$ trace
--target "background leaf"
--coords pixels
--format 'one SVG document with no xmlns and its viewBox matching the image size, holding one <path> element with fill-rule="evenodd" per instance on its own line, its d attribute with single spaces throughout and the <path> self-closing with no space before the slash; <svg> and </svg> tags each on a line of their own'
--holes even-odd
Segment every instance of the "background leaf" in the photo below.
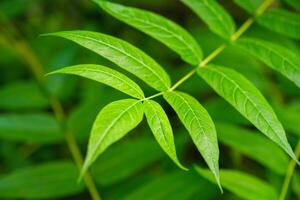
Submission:
<svg viewBox="0 0 300 200">
<path fill-rule="evenodd" d="M 82 169 L 82 174 L 86 171 L 88 167 L 92 164 L 101 153 L 112 144 L 120 139 L 124 136 L 131 130 L 137 126 L 142 120 L 143 116 L 143 106 L 141 102 L 137 100 L 131 99 L 126 99 L 113 102 L 104 107 L 100 112 L 97 117 L 94 123 L 89 140 L 88 149 L 84 165 Z"/>
<path fill-rule="evenodd" d="M 273 141 L 278 144 L 281 148 L 285 150 L 287 154 L 291 156 L 294 160 L 298 160 L 297 159 L 294 154 L 292 149 L 287 140 L 285 132 L 282 126 L 274 112 L 272 108 L 265 99 L 261 93 L 257 90 L 255 86 L 240 74 L 233 70 L 226 68 L 218 66 L 212 65 L 208 65 L 208 66 L 200 68 L 197 71 L 198 75 L 204 79 L 217 93 L 227 101 L 234 107 L 255 126 L 263 133 Z"/>
<path fill-rule="evenodd" d="M 139 99 L 143 99 L 144 98 L 144 94 L 140 87 L 134 82 L 126 76 L 114 70 L 104 66 L 91 64 L 85 64 L 81 65 L 78 65 L 66 67 L 55 71 L 48 74 L 54 74 L 58 73 L 71 74 L 77 75 L 91 79 L 107 85 L 112 87 L 131 96 Z"/>
<path fill-rule="evenodd" d="M 300 11 L 300 6 L 298 1 L 296 0 L 284 0 L 286 3 L 299 11 Z"/>
<path fill-rule="evenodd" d="M 181 165 L 179 160 L 178 159 L 176 154 L 176 150 L 174 142 L 174 138 L 172 128 L 170 124 L 169 120 L 162 107 L 156 102 L 151 100 L 148 100 L 144 102 L 144 109 L 148 124 L 149 124 L 151 130 L 157 141 L 161 147 L 174 162 L 179 167 L 185 170 L 187 169 Z"/>
<path fill-rule="evenodd" d="M 226 39 L 229 39 L 234 32 L 235 30 L 235 25 L 233 20 L 230 15 L 217 1 L 213 0 L 180 0 L 196 13 L 209 27 L 213 32 Z"/>
<path fill-rule="evenodd" d="M 258 200 L 256 199 L 265 200 L 271 200 L 278 199 L 278 195 L 275 189 L 269 184 L 264 181 L 257 178 L 248 174 L 242 172 L 231 170 L 220 170 L 220 177 L 222 181 L 221 183 L 223 187 L 240 197 L 247 200 Z M 197 172 L 203 176 L 203 177 L 212 182 L 216 182 L 215 181 L 209 172 L 209 171 L 196 166 L 195 168 Z"/>
<path fill-rule="evenodd" d="M 298 56 L 291 51 L 279 45 L 257 39 L 252 39 L 248 38 L 246 39 L 240 39 L 237 43 L 238 46 L 257 58 L 273 69 L 279 72 L 295 83 L 300 88 L 300 60 Z"/>
<path fill-rule="evenodd" d="M 84 187 L 76 181 L 78 176 L 78 170 L 75 165 L 70 162 L 66 161 L 59 161 L 57 162 L 47 163 L 14 171 L 7 175 L 0 177 L 0 198 L 22 198 L 33 199 L 56 198 L 76 194 L 82 191 Z"/>
<path fill-rule="evenodd" d="M 159 15 L 145 10 L 129 7 L 124 6 L 106 1 L 100 0 L 93 0 L 97 3 L 107 12 L 118 19 L 132 26 L 156 39 L 161 42 L 180 55 L 183 60 L 193 65 L 198 65 L 202 58 L 202 53 L 201 49 L 193 37 L 184 29 L 180 26 L 168 19 Z"/>
<path fill-rule="evenodd" d="M 256 13 L 257 8 L 261 5 L 263 1 L 261 0 L 234 0 L 234 2 L 245 10 L 249 13 L 253 15 Z"/>
<path fill-rule="evenodd" d="M 65 38 L 70 40 L 102 56 L 118 65 L 120 67 L 130 72 L 138 77 L 144 81 L 150 86 L 159 91 L 163 91 L 168 89 L 170 85 L 170 81 L 169 77 L 161 66 L 154 61 L 153 59 L 137 48 L 130 44 L 120 39 L 107 35 L 99 33 L 86 31 L 64 31 L 66 32 L 51 33 L 46 35 L 56 36 Z"/>
<path fill-rule="evenodd" d="M 216 132 L 214 124 L 208 113 L 197 100 L 193 97 L 187 94 L 180 92 L 166 92 L 163 96 L 166 100 L 172 107 L 175 111 L 189 133 L 192 138 L 194 143 L 208 165 L 216 179 L 219 183 L 219 166 L 218 162 L 219 158 L 219 151 Z"/>
</svg>

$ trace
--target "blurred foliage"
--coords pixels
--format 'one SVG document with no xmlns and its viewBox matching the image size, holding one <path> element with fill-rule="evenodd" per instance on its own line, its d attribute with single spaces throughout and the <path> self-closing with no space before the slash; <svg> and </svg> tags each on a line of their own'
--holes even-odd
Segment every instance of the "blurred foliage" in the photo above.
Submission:
<svg viewBox="0 0 300 200">
<path fill-rule="evenodd" d="M 110 88 L 89 80 L 72 76 L 61 75 L 46 77 L 44 85 L 35 77 L 34 73 L 46 73 L 65 66 L 84 63 L 104 64 L 115 69 L 115 65 L 93 53 L 61 39 L 38 37 L 43 33 L 77 29 L 97 31 L 117 36 L 135 45 L 146 52 L 160 63 L 170 75 L 173 83 L 192 68 L 180 60 L 174 53 L 158 42 L 120 22 L 105 13 L 89 0 L 78 0 L 74 1 L 58 0 L 47 1 L 37 0 L 0 0 L 0 163 L 0 199 L 90 199 L 89 195 L 83 183 L 77 185 L 78 170 L 70 160 L 71 156 L 65 142 L 60 123 L 56 120 L 50 105 L 52 96 L 58 97 L 66 113 L 66 126 L 76 137 L 82 152 L 86 152 L 86 145 L 93 122 L 100 109 L 112 101 L 122 99 L 125 95 Z M 226 186 L 223 196 L 216 187 L 201 176 L 192 168 L 192 164 L 206 166 L 178 119 L 170 107 L 158 98 L 166 109 L 174 130 L 177 152 L 184 165 L 191 169 L 187 172 L 179 170 L 164 153 L 154 139 L 145 120 L 123 140 L 117 143 L 100 156 L 90 170 L 103 199 L 155 200 L 161 199 L 199 199 L 203 200 L 224 199 L 238 199 Z M 250 123 L 211 90 L 201 79 L 193 77 L 178 88 L 196 96 L 217 123 L 220 147 L 220 167 L 245 171 L 267 182 L 279 191 L 288 163 L 288 157 L 279 148 L 256 131 Z M 214 59 L 214 63 L 232 68 L 240 72 L 259 88 L 274 108 L 287 132 L 290 143 L 295 147 L 300 134 L 300 90 L 280 74 L 270 70 L 257 60 L 232 45 Z M 222 43 L 223 39 L 214 34 L 189 10 L 178 1 L 166 0 L 120 0 L 115 2 L 142 8 L 156 12 L 177 22 L 190 31 L 202 47 L 205 57 Z M 289 39 L 255 24 L 246 34 L 284 45 L 300 55 L 300 43 Z M 249 15 L 231 1 L 222 0 L 222 5 L 230 12 L 237 24 L 241 24 Z M 298 170 L 289 193 L 289 199 L 300 199 L 300 175 Z M 147 96 L 155 93 L 150 88 L 130 74 L 123 72 L 144 88 Z M 228 185 L 246 183 L 236 175 L 240 182 L 232 183 L 228 177 L 224 179 Z M 278 195 L 269 186 L 265 186 L 273 196 Z M 43 71 L 37 71 L 31 66 L 42 66 Z M 276 2 L 286 8 L 293 9 L 283 2 Z"/>
</svg>

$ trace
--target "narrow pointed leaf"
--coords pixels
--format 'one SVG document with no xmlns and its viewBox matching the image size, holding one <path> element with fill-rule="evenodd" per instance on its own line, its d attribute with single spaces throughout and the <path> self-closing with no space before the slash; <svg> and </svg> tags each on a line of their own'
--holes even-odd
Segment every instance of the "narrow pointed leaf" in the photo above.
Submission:
<svg viewBox="0 0 300 200">
<path fill-rule="evenodd" d="M 84 185 L 76 182 L 79 172 L 77 168 L 73 163 L 66 161 L 61 161 L 59 162 L 47 163 L 14 171 L 9 174 L 5 175 L 0 178 L 0 199 L 9 199 L 11 198 L 16 199 L 57 199 L 61 197 L 77 194 L 84 190 Z"/>
<path fill-rule="evenodd" d="M 300 11 L 300 7 L 299 0 L 284 0 L 287 4 L 296 9 L 299 11 Z"/>
<path fill-rule="evenodd" d="M 275 189 L 271 185 L 264 181 L 249 174 L 243 172 L 232 170 L 220 170 L 220 177 L 222 181 L 221 183 L 223 187 L 238 196 L 244 199 L 249 200 L 273 200 L 278 199 L 278 195 Z M 196 166 L 195 168 L 198 173 L 202 176 L 208 180 L 212 182 L 216 182 L 215 181 L 209 172 L 209 171 Z"/>
<path fill-rule="evenodd" d="M 294 39 L 300 39 L 300 15 L 283 9 L 274 9 L 269 11 L 257 18 L 257 22 L 262 26 L 268 29 Z"/>
<path fill-rule="evenodd" d="M 206 67 L 202 67 L 197 70 L 198 75 L 204 79 L 214 90 L 234 107 L 246 118 L 264 134 L 281 147 L 289 155 L 295 160 L 297 160 L 294 154 L 292 149 L 287 140 L 285 132 L 282 126 L 272 108 L 263 96 L 256 87 L 243 76 L 234 70 L 223 67 L 213 65 L 209 65 Z"/>
<path fill-rule="evenodd" d="M 85 161 L 83 168 L 81 172 L 82 175 L 88 168 L 96 159 L 100 154 L 112 144 L 119 140 L 123 137 L 130 131 L 134 128 L 142 121 L 143 115 L 143 106 L 141 102 L 137 100 L 131 99 L 126 99 L 113 102 L 104 107 L 100 112 L 97 117 L 92 128 L 91 134 L 89 140 L 88 149 Z"/>
<path fill-rule="evenodd" d="M 249 13 L 253 15 L 255 15 L 257 8 L 262 4 L 263 0 L 234 0 L 235 3 L 239 6 L 245 10 Z"/>
<path fill-rule="evenodd" d="M 147 83 L 150 86 L 159 91 L 167 90 L 170 86 L 170 81 L 169 77 L 162 67 L 155 61 L 150 57 L 142 51 L 129 43 L 115 37 L 104 34 L 94 32 L 86 31 L 65 31 L 56 33 L 44 34 L 47 35 L 56 36 L 65 38 L 70 40 L 102 56 L 118 65 L 120 67 L 130 72 Z"/>
<path fill-rule="evenodd" d="M 234 32 L 235 30 L 235 25 L 233 20 L 229 13 L 216 1 L 214 0 L 180 0 L 196 13 L 209 27 L 213 32 L 226 39 L 229 39 Z"/>
<path fill-rule="evenodd" d="M 240 39 L 237 44 L 238 46 L 257 58 L 273 69 L 279 72 L 295 83 L 300 88 L 300 58 L 294 53 L 288 49 L 282 46 L 265 41 L 254 39 L 246 38 L 248 39 Z"/>
<path fill-rule="evenodd" d="M 181 92 L 168 92 L 163 95 L 166 100 L 173 108 L 188 131 L 194 143 L 206 162 L 214 175 L 218 183 L 219 181 L 219 167 L 218 163 L 219 157 L 219 151 L 216 132 L 214 124 L 211 118 L 208 113 L 196 99 L 189 95 Z"/>
<path fill-rule="evenodd" d="M 285 154 L 283 150 L 273 142 L 260 134 L 259 132 L 242 128 L 243 127 L 222 123 L 216 123 L 217 130 L 218 134 L 218 139 L 224 144 L 225 144 L 260 163 L 270 169 L 274 172 L 281 175 L 285 175 L 289 162 L 289 157 Z"/>
<path fill-rule="evenodd" d="M 97 3 L 107 12 L 118 19 L 134 27 L 156 39 L 161 42 L 180 55 L 183 60 L 190 64 L 195 65 L 199 64 L 202 58 L 202 51 L 195 39 L 183 28 L 172 21 L 166 18 L 154 13 L 144 10 L 125 6 L 101 0 L 93 0 Z"/>
<path fill-rule="evenodd" d="M 144 94 L 140 87 L 133 81 L 126 76 L 118 72 L 117 71 L 104 66 L 91 64 L 84 64 L 80 65 L 77 65 L 63 68 L 50 73 L 48 74 L 58 74 L 56 73 L 72 74 L 77 75 L 91 79 L 107 85 L 112 87 L 131 96 L 139 99 L 143 99 L 144 98 Z"/>
<path fill-rule="evenodd" d="M 148 123 L 157 141 L 160 145 L 161 147 L 174 162 L 175 163 L 181 168 L 185 170 L 187 170 L 186 168 L 181 165 L 179 160 L 178 159 L 176 153 L 176 148 L 175 148 L 173 132 L 168 118 L 162 107 L 156 102 L 151 100 L 148 100 L 144 102 L 144 109 L 147 120 Z"/>
</svg>

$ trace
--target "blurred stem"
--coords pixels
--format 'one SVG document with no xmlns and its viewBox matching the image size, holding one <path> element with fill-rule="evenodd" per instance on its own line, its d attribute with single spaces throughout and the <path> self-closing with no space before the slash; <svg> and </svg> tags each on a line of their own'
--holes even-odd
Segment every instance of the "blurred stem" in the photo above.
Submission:
<svg viewBox="0 0 300 200">
<path fill-rule="evenodd" d="M 79 169 L 81 169 L 83 162 L 83 158 L 73 133 L 66 127 L 66 120 L 64 111 L 61 103 L 58 98 L 47 91 L 46 85 L 46 81 L 44 76 L 45 72 L 45 69 L 32 49 L 25 39 L 22 39 L 21 35 L 15 27 L 11 23 L 4 21 L 5 25 L 13 34 L 18 36 L 19 40 L 10 35 L 12 34 L 5 31 L 1 34 L 2 38 L 4 37 L 5 41 L 5 45 L 9 46 L 17 52 L 19 57 L 25 61 L 37 80 L 41 86 L 46 92 L 48 96 L 50 103 L 52 109 L 57 120 L 61 125 L 64 132 L 65 138 L 67 145 L 76 164 Z M 83 178 L 90 194 L 93 200 L 102 200 L 98 192 L 95 184 L 92 177 L 88 171 Z"/>
<path fill-rule="evenodd" d="M 296 163 L 292 158 L 289 164 L 285 178 L 283 184 L 280 195 L 279 200 L 285 200 L 289 187 L 291 180 L 293 176 L 294 170 L 295 172 Z M 300 156 L 300 140 L 299 138 L 295 151 L 296 158 L 299 158 Z"/>
</svg>

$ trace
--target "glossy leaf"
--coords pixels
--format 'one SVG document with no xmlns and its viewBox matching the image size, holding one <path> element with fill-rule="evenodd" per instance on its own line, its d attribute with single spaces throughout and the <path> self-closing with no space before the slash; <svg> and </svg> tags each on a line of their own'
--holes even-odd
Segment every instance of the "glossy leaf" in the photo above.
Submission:
<svg viewBox="0 0 300 200">
<path fill-rule="evenodd" d="M 292 149 L 287 140 L 285 132 L 282 126 L 274 112 L 272 108 L 263 96 L 256 87 L 243 76 L 237 72 L 233 70 L 226 68 L 218 66 L 212 65 L 208 65 L 208 66 L 200 68 L 197 71 L 198 75 L 204 79 L 214 90 L 234 107 L 246 118 L 264 134 L 281 147 L 288 154 L 295 160 L 297 160 L 294 154 Z"/>
<path fill-rule="evenodd" d="M 217 130 L 218 134 L 218 139 L 224 144 L 225 144 L 260 163 L 270 169 L 274 172 L 281 175 L 285 175 L 289 162 L 289 157 L 275 144 L 271 141 L 261 135 L 256 131 L 252 131 L 236 126 L 223 123 L 216 123 Z"/>
<path fill-rule="evenodd" d="M 275 189 L 270 184 L 251 175 L 243 172 L 231 170 L 220 170 L 220 177 L 222 181 L 221 183 L 223 187 L 238 196 L 244 199 L 249 200 L 273 200 L 278 199 L 278 195 Z M 195 168 L 198 173 L 202 176 L 208 180 L 212 182 L 216 182 L 215 181 L 209 172 L 209 171 L 196 166 Z"/>
<path fill-rule="evenodd" d="M 257 18 L 257 22 L 262 26 L 268 29 L 294 39 L 300 39 L 300 15 L 283 9 L 274 9 L 269 11 Z"/>
<path fill-rule="evenodd" d="M 143 115 L 143 106 L 141 102 L 137 100 L 131 99 L 124 99 L 126 100 L 121 100 L 110 103 L 101 110 L 96 119 L 93 126 L 89 140 L 88 149 L 83 168 L 80 174 L 83 174 L 102 152 L 107 149 L 110 145 L 114 143 L 126 135 L 130 131 L 134 128 L 142 121 Z"/>
<path fill-rule="evenodd" d="M 299 11 L 300 11 L 300 7 L 299 0 L 284 0 L 287 4 L 296 9 Z"/>
<path fill-rule="evenodd" d="M 237 42 L 238 46 L 257 58 L 273 69 L 279 72 L 295 83 L 300 88 L 300 58 L 290 50 L 282 46 L 265 41 L 254 39 L 246 38 L 248 39 L 241 39 Z"/>
<path fill-rule="evenodd" d="M 169 77 L 161 66 L 155 61 L 145 53 L 134 46 L 120 39 L 104 34 L 94 32 L 86 31 L 66 31 L 62 32 L 44 34 L 46 35 L 62 37 L 70 40 L 102 56 L 118 65 L 120 67 L 130 72 L 138 77 L 144 81 L 150 86 L 159 91 L 167 90 L 170 86 L 170 81 Z"/>
<path fill-rule="evenodd" d="M 79 184 L 76 182 L 79 172 L 77 168 L 73 163 L 66 161 L 61 161 L 50 163 L 42 164 L 14 171 L 9 174 L 5 175 L 0 178 L 0 195 L 1 199 L 13 198 L 24 199 L 22 198 L 31 199 L 57 199 L 57 198 L 76 194 L 82 191 L 84 188 L 83 184 Z"/>
<path fill-rule="evenodd" d="M 215 0 L 180 0 L 196 13 L 209 27 L 213 32 L 226 39 L 229 39 L 234 32 L 235 30 L 235 25 L 233 20 L 229 13 Z"/>
<path fill-rule="evenodd" d="M 234 0 L 234 2 L 245 10 L 249 13 L 253 15 L 255 15 L 256 11 L 261 4 L 262 4 L 263 0 Z"/>
<path fill-rule="evenodd" d="M 139 99 L 143 99 L 144 98 L 144 94 L 140 87 L 133 81 L 126 76 L 118 72 L 117 71 L 104 66 L 91 64 L 84 64 L 80 65 L 77 65 L 63 68 L 50 73 L 48 75 L 60 73 L 67 74 L 72 74 L 77 75 L 94 80 L 112 87 L 131 96 Z"/>
<path fill-rule="evenodd" d="M 99 0 L 93 0 L 97 3 L 107 12 L 118 19 L 134 27 L 156 39 L 161 42 L 174 51 L 180 55 L 183 60 L 189 63 L 194 65 L 198 65 L 202 58 L 202 53 L 201 49 L 196 41 L 185 29 L 168 19 L 157 14 L 144 10 L 131 7 L 127 7 L 119 4 L 112 3 L 107 1 Z"/>
<path fill-rule="evenodd" d="M 31 114 L 0 114 L 0 138 L 7 140 L 26 142 L 33 143 L 51 143 L 61 141 L 63 141 L 64 137 L 62 132 L 60 130 L 60 126 L 53 116 L 45 113 L 35 113 Z"/>
<path fill-rule="evenodd" d="M 186 168 L 181 165 L 179 160 L 178 159 L 176 153 L 176 148 L 175 148 L 173 132 L 168 118 L 162 107 L 156 102 L 151 100 L 148 100 L 144 102 L 144 109 L 147 120 L 148 123 L 157 141 L 160 145 L 161 147 L 174 162 L 175 163 L 181 168 L 185 170 L 187 170 Z"/>
<path fill-rule="evenodd" d="M 213 173 L 218 183 L 219 181 L 219 167 L 218 163 L 219 157 L 219 151 L 216 132 L 214 124 L 208 113 L 205 109 L 196 99 L 189 95 L 181 92 L 168 92 L 163 95 L 166 100 L 172 107 L 175 111 L 189 133 L 194 143 L 208 165 L 210 169 Z"/>
</svg>

